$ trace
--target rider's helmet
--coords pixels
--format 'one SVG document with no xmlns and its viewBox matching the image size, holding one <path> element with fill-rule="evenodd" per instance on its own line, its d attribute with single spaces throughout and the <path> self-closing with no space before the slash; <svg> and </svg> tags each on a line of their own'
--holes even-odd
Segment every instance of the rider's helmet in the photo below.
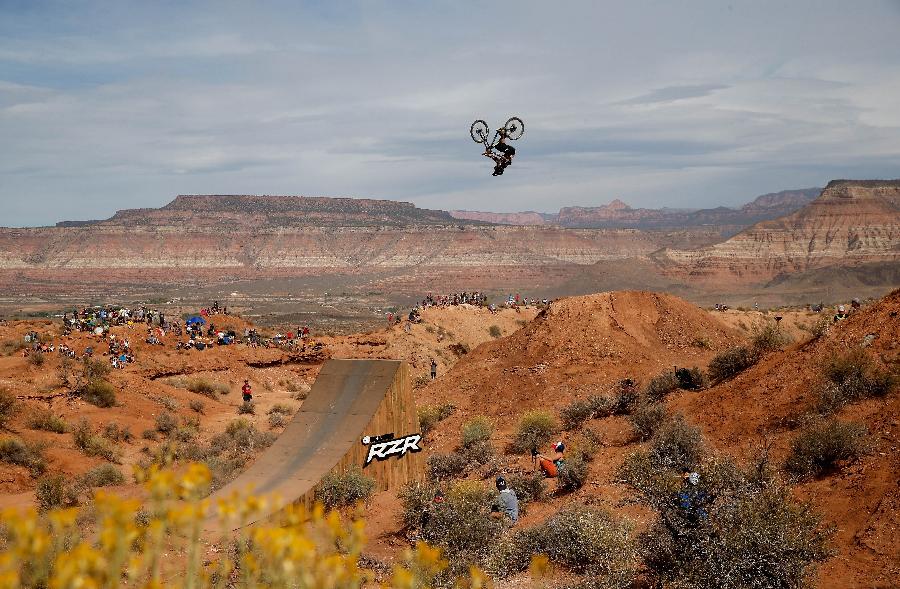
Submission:
<svg viewBox="0 0 900 589">
<path fill-rule="evenodd" d="M 507 483 L 504 477 L 499 475 L 496 479 L 495 483 L 498 490 L 501 491 L 505 490 L 507 487 Z"/>
</svg>

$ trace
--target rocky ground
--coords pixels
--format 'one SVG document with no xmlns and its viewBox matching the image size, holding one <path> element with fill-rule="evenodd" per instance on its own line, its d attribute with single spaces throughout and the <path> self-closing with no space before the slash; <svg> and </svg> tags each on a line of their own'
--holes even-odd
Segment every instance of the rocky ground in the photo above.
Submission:
<svg viewBox="0 0 900 589">
<path fill-rule="evenodd" d="M 162 347 L 144 344 L 142 328 L 114 327 L 114 335 L 131 339 L 138 362 L 107 377 L 116 388 L 117 406 L 103 409 L 84 402 L 63 383 L 60 357 L 52 353 L 40 367 L 13 349 L 27 331 L 35 330 L 57 343 L 65 342 L 77 350 L 97 342 L 88 334 L 62 338 L 58 320 L 11 321 L 0 325 L 0 341 L 10 355 L 0 357 L 0 386 L 16 394 L 19 408 L 0 435 L 45 443 L 49 471 L 74 477 L 105 461 L 87 456 L 75 446 L 72 434 L 37 431 L 28 427 L 32 415 L 46 408 L 73 425 L 84 417 L 96 431 L 110 422 L 129 429 L 135 438 L 118 444 L 124 474 L 165 442 L 144 439 L 141 432 L 154 429 L 160 412 L 200 421 L 198 444 L 209 440 L 237 416 L 240 384 L 247 377 L 255 389 L 256 414 L 245 416 L 262 431 L 272 431 L 266 412 L 278 402 L 297 409 L 325 357 L 398 358 L 410 362 L 419 406 L 453 403 L 457 410 L 426 436 L 429 452 L 449 452 L 458 444 L 462 423 L 477 415 L 489 416 L 504 473 L 532 471 L 530 457 L 503 452 L 523 411 L 542 408 L 556 414 L 574 400 L 610 391 L 621 378 L 634 378 L 641 386 L 674 366 L 705 368 L 716 354 L 743 343 L 780 315 L 781 329 L 793 341 L 733 379 L 698 392 L 674 392 L 665 399 L 666 406 L 701 427 L 708 444 L 716 450 L 745 461 L 767 445 L 774 463 L 782 460 L 809 411 L 821 379 L 821 364 L 834 354 L 867 343 L 869 351 L 883 367 L 900 370 L 900 291 L 867 306 L 815 338 L 821 316 L 799 308 L 764 312 L 751 310 L 707 311 L 672 295 L 627 290 L 559 300 L 549 308 L 504 309 L 497 314 L 469 306 L 424 309 L 421 322 L 407 332 L 402 324 L 345 336 L 319 336 L 294 351 L 228 346 L 202 351 L 177 351 L 170 336 Z M 871 452 L 835 473 L 794 486 L 795 497 L 811 501 L 827 523 L 836 525 L 836 555 L 822 566 L 815 581 L 818 587 L 873 587 L 900 583 L 897 530 L 900 525 L 900 464 L 898 458 L 900 402 L 896 393 L 852 404 L 838 411 L 841 419 L 863 422 L 870 432 Z M 529 508 L 519 526 L 535 524 L 574 501 L 604 506 L 645 526 L 654 514 L 633 500 L 634 492 L 615 476 L 626 454 L 641 448 L 626 417 L 607 417 L 586 423 L 602 442 L 591 465 L 587 484 L 572 494 L 555 494 Z M 390 562 L 409 544 L 399 521 L 402 509 L 395 492 L 377 494 L 366 511 L 370 558 Z M 34 502 L 35 477 L 24 467 L 0 462 L 0 506 L 28 505 Z M 183 379 L 202 378 L 221 387 L 211 398 L 185 389 Z M 469 467 L 464 476 L 491 483 L 494 470 Z M 215 318 L 217 325 L 240 329 L 249 324 L 241 317 Z M 432 383 L 427 376 L 431 357 L 439 363 L 438 379 Z M 116 491 L 139 494 L 130 478 Z M 572 441 L 576 432 L 561 431 L 559 438 Z M 202 414 L 190 409 L 195 401 L 203 402 Z"/>
</svg>

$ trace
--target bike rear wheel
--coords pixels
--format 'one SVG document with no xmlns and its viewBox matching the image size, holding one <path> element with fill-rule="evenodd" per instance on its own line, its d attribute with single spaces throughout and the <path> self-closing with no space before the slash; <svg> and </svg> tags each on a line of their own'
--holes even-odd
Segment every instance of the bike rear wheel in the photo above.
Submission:
<svg viewBox="0 0 900 589">
<path fill-rule="evenodd" d="M 486 143 L 487 141 L 490 130 L 486 122 L 482 120 L 475 120 L 470 129 L 471 138 L 477 143 Z"/>
<path fill-rule="evenodd" d="M 524 123 L 519 117 L 512 117 L 503 125 L 507 133 L 507 138 L 511 140 L 516 140 L 522 137 L 524 133 Z"/>
</svg>

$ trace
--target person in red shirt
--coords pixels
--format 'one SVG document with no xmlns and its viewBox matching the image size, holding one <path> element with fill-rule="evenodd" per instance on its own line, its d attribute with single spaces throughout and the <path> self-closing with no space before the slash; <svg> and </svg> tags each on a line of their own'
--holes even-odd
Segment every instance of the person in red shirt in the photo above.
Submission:
<svg viewBox="0 0 900 589">
<path fill-rule="evenodd" d="M 244 402 L 248 402 L 252 401 L 252 390 L 248 380 L 245 380 L 241 390 L 242 390 L 242 396 Z"/>
</svg>

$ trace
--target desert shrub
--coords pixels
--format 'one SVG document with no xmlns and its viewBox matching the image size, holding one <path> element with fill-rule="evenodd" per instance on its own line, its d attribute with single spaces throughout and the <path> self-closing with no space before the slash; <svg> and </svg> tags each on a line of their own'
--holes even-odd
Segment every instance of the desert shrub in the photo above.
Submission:
<svg viewBox="0 0 900 589">
<path fill-rule="evenodd" d="M 529 503 L 542 501 L 545 498 L 547 489 L 545 477 L 539 473 L 532 472 L 525 474 L 512 474 L 506 478 L 508 486 L 515 492 L 519 503 L 520 514 L 523 513 Z"/>
<path fill-rule="evenodd" d="M 699 428 L 686 422 L 681 414 L 677 414 L 665 421 L 652 438 L 649 452 L 654 465 L 659 468 L 670 469 L 682 471 L 696 466 L 700 460 L 703 449 L 703 441 Z"/>
<path fill-rule="evenodd" d="M 31 352 L 28 357 L 28 363 L 33 366 L 38 367 L 43 366 L 46 360 L 45 355 L 41 352 Z"/>
<path fill-rule="evenodd" d="M 462 427 L 461 438 L 461 447 L 468 448 L 476 444 L 489 441 L 492 433 L 492 425 L 489 419 L 484 416 L 477 416 L 466 422 Z"/>
<path fill-rule="evenodd" d="M 102 360 L 85 357 L 82 361 L 82 373 L 81 378 L 82 382 L 89 382 L 102 379 L 107 375 L 108 375 L 111 369 L 110 365 Z"/>
<path fill-rule="evenodd" d="M 73 439 L 76 447 L 88 456 L 100 456 L 111 462 L 119 463 L 121 458 L 119 450 L 108 440 L 93 433 L 91 426 L 86 419 L 82 419 L 73 432 Z"/>
<path fill-rule="evenodd" d="M 643 441 L 650 438 L 664 422 L 668 414 L 666 407 L 661 402 L 642 406 L 629 417 L 631 424 L 638 439 Z"/>
<path fill-rule="evenodd" d="M 433 429 L 437 423 L 449 417 L 457 409 L 451 403 L 438 406 L 432 406 L 428 405 L 418 408 L 418 420 L 421 433 L 424 435 Z"/>
<path fill-rule="evenodd" d="M 98 378 L 89 381 L 81 388 L 80 393 L 81 398 L 87 402 L 101 408 L 108 408 L 116 405 L 116 394 L 115 387 L 107 381 Z"/>
<path fill-rule="evenodd" d="M 662 400 L 669 394 L 679 388 L 679 380 L 674 372 L 667 371 L 651 379 L 645 388 L 644 394 L 647 399 L 652 402 L 657 402 Z"/>
<path fill-rule="evenodd" d="M 468 569 L 469 565 L 481 562 L 486 557 L 491 543 L 498 536 L 503 525 L 500 521 L 491 519 L 490 508 L 494 501 L 494 493 L 478 481 L 458 481 L 451 486 L 443 503 L 429 505 L 429 516 L 421 531 L 422 539 L 435 546 L 441 547 L 449 560 L 451 573 L 461 573 Z"/>
<path fill-rule="evenodd" d="M 178 404 L 177 400 L 170 396 L 164 396 L 156 399 L 157 402 L 164 407 L 167 411 L 177 411 L 179 405 Z"/>
<path fill-rule="evenodd" d="M 284 413 L 276 412 L 269 412 L 268 415 L 268 423 L 270 428 L 273 429 L 286 427 L 288 420 Z"/>
<path fill-rule="evenodd" d="M 799 477 L 817 476 L 834 470 L 841 461 L 858 459 L 865 451 L 866 429 L 864 425 L 831 419 L 813 425 L 801 431 L 793 441 L 790 453 L 785 462 L 785 469 Z"/>
<path fill-rule="evenodd" d="M 376 484 L 375 480 L 363 474 L 357 465 L 345 472 L 340 473 L 331 472 L 323 478 L 315 493 L 316 500 L 322 502 L 327 509 L 335 509 L 352 505 L 361 501 L 367 502 L 375 490 Z"/>
<path fill-rule="evenodd" d="M 155 441 L 157 438 L 157 434 L 156 430 L 152 429 L 146 429 L 141 433 L 141 437 L 146 440 Z"/>
<path fill-rule="evenodd" d="M 251 401 L 244 401 L 238 408 L 237 413 L 240 415 L 248 414 L 255 415 L 255 404 Z"/>
<path fill-rule="evenodd" d="M 448 348 L 452 353 L 458 357 L 462 357 L 470 352 L 470 347 L 463 343 L 455 343 L 448 346 Z"/>
<path fill-rule="evenodd" d="M 630 587 L 637 574 L 639 562 L 637 547 L 630 522 L 617 518 L 607 511 L 595 507 L 576 505 L 564 509 L 550 518 L 543 524 L 516 532 L 494 543 L 493 550 L 488 561 L 488 570 L 502 578 L 525 570 L 534 556 L 544 554 L 552 562 L 584 575 L 588 587 L 623 588 Z"/>
<path fill-rule="evenodd" d="M 107 439 L 114 442 L 131 442 L 134 437 L 130 430 L 127 426 L 120 426 L 114 422 L 110 422 L 105 425 L 101 433 L 102 436 Z"/>
<path fill-rule="evenodd" d="M 0 353 L 5 356 L 10 356 L 20 351 L 25 348 L 29 347 L 29 345 L 21 339 L 6 339 L 0 345 Z"/>
<path fill-rule="evenodd" d="M 729 349 L 716 355 L 711 361 L 708 367 L 708 373 L 711 380 L 715 383 L 719 383 L 736 375 L 756 363 L 758 359 L 758 355 L 750 348 L 743 346 L 738 346 Z"/>
<path fill-rule="evenodd" d="M 583 454 L 570 452 L 559 470 L 557 480 L 557 485 L 560 490 L 567 492 L 572 492 L 582 487 L 587 480 L 588 472 L 588 463 Z"/>
<path fill-rule="evenodd" d="M 38 511 L 42 513 L 55 509 L 77 505 L 78 501 L 79 491 L 76 486 L 70 485 L 68 480 L 63 474 L 52 474 L 40 478 L 37 482 L 35 489 L 35 497 L 37 504 Z"/>
<path fill-rule="evenodd" d="M 488 329 L 489 335 L 494 338 L 498 338 L 501 337 L 502 333 L 501 329 L 499 326 L 495 325 L 491 325 Z"/>
<path fill-rule="evenodd" d="M 692 368 L 679 368 L 674 372 L 678 380 L 678 385 L 680 389 L 691 391 L 698 391 L 708 387 L 708 380 L 705 374 L 697 367 Z"/>
<path fill-rule="evenodd" d="M 168 435 L 175 431 L 178 426 L 178 420 L 174 414 L 167 412 L 163 412 L 156 416 L 155 421 L 155 428 L 157 432 Z"/>
<path fill-rule="evenodd" d="M 460 449 L 461 454 L 467 462 L 475 464 L 482 465 L 489 463 L 496 455 L 495 447 L 489 441 L 475 442 L 468 446 Z"/>
<path fill-rule="evenodd" d="M 230 391 L 228 384 L 211 381 L 201 377 L 189 379 L 184 388 L 192 392 L 206 396 L 212 399 L 216 399 L 218 395 L 227 395 Z"/>
<path fill-rule="evenodd" d="M 834 354 L 822 365 L 821 372 L 826 381 L 819 392 L 818 407 L 822 413 L 830 413 L 849 403 L 872 397 L 882 397 L 891 391 L 896 384 L 896 379 L 891 373 L 876 366 L 871 356 L 864 350 L 859 348 L 843 354 Z"/>
<path fill-rule="evenodd" d="M 624 379 L 618 383 L 618 389 L 613 398 L 611 410 L 611 415 L 626 415 L 631 413 L 639 406 L 640 400 L 640 394 L 635 382 L 631 379 Z"/>
<path fill-rule="evenodd" d="M 528 452 L 539 448 L 548 442 L 558 429 L 558 425 L 553 415 L 546 411 L 536 410 L 525 413 L 520 420 L 516 430 L 512 444 L 513 449 L 518 452 Z"/>
<path fill-rule="evenodd" d="M 5 438 L 0 440 L 0 461 L 28 468 L 32 476 L 37 476 L 44 473 L 47 467 L 44 455 L 44 446 L 40 444 L 25 442 L 16 438 Z"/>
<path fill-rule="evenodd" d="M 794 503 L 787 488 L 771 481 L 761 486 L 739 485 L 731 491 L 717 495 L 715 500 L 701 511 L 691 514 L 676 506 L 664 507 L 659 521 L 641 536 L 641 550 L 648 573 L 656 586 L 719 589 L 723 587 L 753 587 L 766 588 L 807 586 L 815 564 L 829 557 L 828 541 L 830 533 L 808 506 Z"/>
<path fill-rule="evenodd" d="M 69 425 L 63 418 L 56 415 L 47 409 L 38 409 L 29 419 L 28 426 L 32 429 L 52 432 L 55 433 L 67 433 L 69 430 Z"/>
<path fill-rule="evenodd" d="M 595 419 L 599 417 L 606 417 L 612 413 L 612 409 L 613 401 L 608 397 L 596 395 L 592 395 L 584 399 L 576 399 L 564 407 L 559 413 L 560 420 L 562 421 L 563 429 L 569 430 L 578 429 L 583 423 L 589 419 Z"/>
<path fill-rule="evenodd" d="M 427 460 L 427 464 L 426 469 L 429 480 L 436 481 L 444 480 L 450 478 L 460 475 L 465 469 L 467 462 L 465 458 L 459 453 L 452 452 L 448 454 L 432 454 Z"/>
<path fill-rule="evenodd" d="M 5 427 L 6 422 L 12 417 L 16 410 L 17 406 L 17 400 L 14 394 L 4 388 L 0 388 L 0 428 Z"/>
<path fill-rule="evenodd" d="M 806 328 L 810 333 L 813 339 L 818 339 L 825 335 L 828 331 L 831 325 L 831 322 L 828 317 L 823 316 L 819 318 Z"/>
<path fill-rule="evenodd" d="M 751 341 L 752 348 L 759 354 L 763 354 L 778 350 L 789 343 L 791 339 L 785 332 L 780 329 L 778 323 L 768 323 L 762 327 L 754 329 Z"/>
<path fill-rule="evenodd" d="M 708 350 L 712 349 L 712 343 L 708 337 L 704 336 L 696 336 L 692 342 L 692 346 Z"/>
<path fill-rule="evenodd" d="M 212 474 L 212 491 L 220 488 L 240 472 L 254 454 L 270 446 L 277 437 L 271 432 L 262 432 L 245 419 L 240 418 L 230 421 L 224 431 L 212 437 L 207 447 L 196 444 L 183 444 L 179 450 L 182 457 L 188 460 L 198 460 L 207 464 Z"/>
<path fill-rule="evenodd" d="M 276 414 L 281 414 L 287 416 L 293 415 L 295 411 L 293 407 L 289 405 L 282 403 L 275 403 L 267 412 L 268 415 Z"/>
<path fill-rule="evenodd" d="M 204 414 L 205 409 L 205 405 L 200 399 L 194 399 L 189 402 L 189 408 L 195 412 L 200 414 Z"/>
<path fill-rule="evenodd" d="M 103 464 L 89 470 L 81 477 L 81 481 L 88 487 L 100 487 L 118 485 L 124 484 L 126 479 L 120 469 L 112 464 Z"/>
</svg>

